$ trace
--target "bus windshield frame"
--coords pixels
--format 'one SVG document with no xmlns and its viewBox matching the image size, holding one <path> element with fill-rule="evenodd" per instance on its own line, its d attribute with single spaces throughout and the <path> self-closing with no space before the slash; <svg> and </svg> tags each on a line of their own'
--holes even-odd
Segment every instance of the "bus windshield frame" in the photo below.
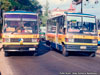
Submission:
<svg viewBox="0 0 100 75">
<path fill-rule="evenodd" d="M 96 21 L 96 17 L 94 16 L 87 16 L 73 15 L 68 15 L 66 16 L 67 24 L 67 32 L 70 33 L 84 34 L 97 34 L 97 28 Z"/>
<path fill-rule="evenodd" d="M 10 16 L 11 17 L 6 17 L 10 15 L 9 14 L 5 14 L 4 17 L 4 22 L 3 29 L 3 33 L 9 33 L 22 34 L 38 34 L 39 30 L 38 26 L 38 22 L 37 15 L 31 15 L 33 16 L 32 18 L 30 14 L 13 14 L 13 17 L 11 13 Z M 20 17 L 15 17 L 17 15 Z"/>
</svg>

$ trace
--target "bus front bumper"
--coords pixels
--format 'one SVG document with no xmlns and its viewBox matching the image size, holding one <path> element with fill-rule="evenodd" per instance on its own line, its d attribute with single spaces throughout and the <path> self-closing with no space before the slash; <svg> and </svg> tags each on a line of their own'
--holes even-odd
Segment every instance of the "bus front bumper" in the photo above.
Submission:
<svg viewBox="0 0 100 75">
<path fill-rule="evenodd" d="M 32 51 L 36 51 L 38 47 L 38 45 L 3 45 L 3 47 L 4 51 L 17 52 L 15 51 L 19 52 Z"/>
<path fill-rule="evenodd" d="M 93 45 L 94 46 L 90 45 L 65 45 L 66 51 L 77 51 L 90 52 L 97 52 L 95 51 L 99 48 L 98 47 Z"/>
</svg>

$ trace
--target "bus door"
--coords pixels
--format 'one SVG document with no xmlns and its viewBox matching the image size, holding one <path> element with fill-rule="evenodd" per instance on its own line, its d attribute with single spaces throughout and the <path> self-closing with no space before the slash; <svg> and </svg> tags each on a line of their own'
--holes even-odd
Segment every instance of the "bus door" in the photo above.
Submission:
<svg viewBox="0 0 100 75">
<path fill-rule="evenodd" d="M 64 33 L 64 29 L 63 25 L 60 24 L 60 21 L 56 21 L 56 32 L 55 39 L 56 49 L 59 50 L 61 48 L 59 47 L 61 44 L 62 36 Z"/>
<path fill-rule="evenodd" d="M 65 20 L 64 22 L 65 18 L 64 16 L 59 16 L 61 17 L 58 17 L 57 30 L 57 45 L 58 43 L 57 47 L 58 45 L 58 50 L 60 50 L 61 52 L 62 48 L 62 44 L 64 41 L 64 37 L 66 33 L 65 22 L 64 24 Z"/>
</svg>

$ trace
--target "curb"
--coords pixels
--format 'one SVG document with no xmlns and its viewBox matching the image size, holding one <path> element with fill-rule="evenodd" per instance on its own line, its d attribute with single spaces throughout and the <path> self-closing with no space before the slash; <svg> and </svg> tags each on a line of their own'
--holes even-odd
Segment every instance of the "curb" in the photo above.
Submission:
<svg viewBox="0 0 100 75">
<path fill-rule="evenodd" d="M 13 72 L 12 68 L 9 66 L 10 62 L 9 64 L 8 58 L 4 57 L 4 52 L 2 50 L 0 53 L 0 58 L 3 58 L 1 59 L 0 60 L 1 65 L 0 63 L 0 69 L 1 75 L 14 75 Z"/>
<path fill-rule="evenodd" d="M 100 53 L 100 50 L 97 50 L 96 53 Z"/>
</svg>

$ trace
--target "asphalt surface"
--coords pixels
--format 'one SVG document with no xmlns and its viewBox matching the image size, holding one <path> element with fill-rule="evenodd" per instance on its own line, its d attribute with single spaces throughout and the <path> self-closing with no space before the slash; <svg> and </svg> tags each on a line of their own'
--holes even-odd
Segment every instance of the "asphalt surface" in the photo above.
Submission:
<svg viewBox="0 0 100 75">
<path fill-rule="evenodd" d="M 12 75 L 10 74 L 15 75 L 100 75 L 100 54 L 97 54 L 96 57 L 90 57 L 84 54 L 80 53 L 76 53 L 70 54 L 70 56 L 69 57 L 65 57 L 60 53 L 56 51 L 53 51 L 47 46 L 43 43 L 42 42 L 39 48 L 39 51 L 37 56 L 31 56 L 33 55 L 29 52 L 30 53 L 14 53 L 10 55 L 12 56 L 8 57 L 3 57 L 5 56 L 0 57 L 0 59 L 4 58 L 6 62 L 5 61 L 4 65 L 8 65 L 3 68 L 8 69 L 6 68 L 11 69 L 7 71 L 9 72 L 4 75 Z M 5 71 L 1 71 L 3 75 Z M 13 73 L 8 73 L 11 71 Z M 0 63 L 0 64 L 4 64 L 2 63 Z"/>
</svg>

